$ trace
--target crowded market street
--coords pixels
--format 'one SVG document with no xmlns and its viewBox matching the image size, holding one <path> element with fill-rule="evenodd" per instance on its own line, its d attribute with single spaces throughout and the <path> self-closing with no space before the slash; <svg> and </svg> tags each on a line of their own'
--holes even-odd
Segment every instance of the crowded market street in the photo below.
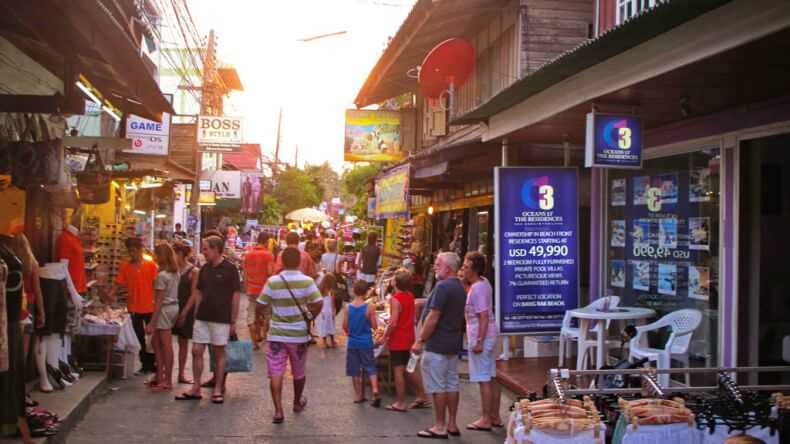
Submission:
<svg viewBox="0 0 790 444">
<path fill-rule="evenodd" d="M 420 409 L 399 413 L 352 403 L 351 388 L 344 374 L 345 357 L 342 348 L 327 350 L 316 344 L 310 350 L 306 394 L 310 403 L 304 412 L 295 415 L 287 408 L 285 423 L 271 424 L 272 408 L 266 380 L 264 354 L 255 352 L 254 373 L 229 375 L 226 401 L 225 405 L 212 405 L 207 398 L 196 404 L 173 403 L 172 393 L 151 393 L 143 384 L 142 377 L 134 377 L 124 381 L 113 381 L 69 435 L 69 442 L 84 444 L 106 443 L 109 436 L 122 436 L 125 444 L 194 442 L 356 444 L 371 443 L 394 444 L 420 442 L 415 433 L 430 424 L 433 413 L 431 409 Z M 475 385 L 465 382 L 461 386 L 459 421 L 471 421 L 481 405 Z M 462 437 L 454 438 L 454 442 L 476 444 L 501 443 L 505 435 L 503 430 L 491 433 L 462 430 Z M 284 398 L 288 407 L 293 396 L 287 383 Z M 507 403 L 503 402 L 503 416 L 507 413 Z M 241 336 L 247 336 L 246 328 L 241 327 Z M 392 396 L 385 396 L 385 405 L 392 400 Z"/>
</svg>

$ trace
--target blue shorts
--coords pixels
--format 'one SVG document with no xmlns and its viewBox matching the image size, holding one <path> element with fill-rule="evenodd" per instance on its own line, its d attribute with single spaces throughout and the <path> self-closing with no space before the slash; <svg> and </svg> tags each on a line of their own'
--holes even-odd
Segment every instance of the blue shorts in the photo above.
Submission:
<svg viewBox="0 0 790 444">
<path fill-rule="evenodd" d="M 377 375 L 377 370 L 374 355 L 374 350 L 372 349 L 347 349 L 346 370 L 346 375 L 352 377 L 360 376 L 363 369 L 368 376 Z"/>
</svg>

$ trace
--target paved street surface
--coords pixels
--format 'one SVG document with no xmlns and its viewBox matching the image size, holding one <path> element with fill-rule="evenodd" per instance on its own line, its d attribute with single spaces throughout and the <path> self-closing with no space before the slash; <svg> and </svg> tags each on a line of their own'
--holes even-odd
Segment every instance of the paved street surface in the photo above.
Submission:
<svg viewBox="0 0 790 444">
<path fill-rule="evenodd" d="M 225 404 L 221 405 L 210 404 L 209 389 L 204 389 L 204 399 L 198 402 L 174 401 L 172 396 L 186 390 L 187 386 L 177 386 L 171 393 L 153 393 L 143 386 L 143 377 L 134 377 L 126 381 L 111 381 L 109 387 L 116 388 L 92 406 L 83 420 L 68 436 L 68 442 L 84 444 L 115 442 L 136 443 L 230 442 L 237 443 L 336 443 L 341 444 L 364 443 L 398 444 L 436 441 L 417 438 L 415 432 L 430 425 L 433 414 L 432 409 L 410 411 L 404 414 L 352 403 L 352 391 L 349 379 L 344 376 L 345 353 L 343 349 L 326 350 L 317 345 L 310 348 L 306 394 L 309 400 L 307 409 L 302 414 L 292 414 L 291 409 L 293 396 L 290 380 L 286 383 L 286 422 L 277 426 L 271 423 L 273 413 L 265 370 L 265 359 L 262 351 L 255 352 L 255 373 L 229 375 Z M 479 409 L 479 397 L 476 385 L 465 382 L 462 386 L 459 422 L 463 435 L 449 442 L 486 444 L 504 442 L 505 434 L 501 428 L 495 433 L 476 432 L 463 430 L 466 424 L 474 420 Z M 385 405 L 391 401 L 391 396 L 385 395 Z M 246 329 L 241 329 L 240 335 L 246 338 Z M 503 416 L 507 402 L 503 399 Z"/>
</svg>

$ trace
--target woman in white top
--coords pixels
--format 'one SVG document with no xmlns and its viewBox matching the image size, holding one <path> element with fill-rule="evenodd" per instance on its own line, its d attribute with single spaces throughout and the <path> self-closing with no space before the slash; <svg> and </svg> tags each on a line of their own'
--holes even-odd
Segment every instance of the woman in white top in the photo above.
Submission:
<svg viewBox="0 0 790 444">
<path fill-rule="evenodd" d="M 329 239 L 326 244 L 327 252 L 322 255 L 320 261 L 320 266 L 322 270 L 326 273 L 335 273 L 337 270 L 337 266 L 340 261 L 340 257 L 337 252 L 337 240 L 333 239 Z"/>
<path fill-rule="evenodd" d="M 171 332 L 176 323 L 179 312 L 178 301 L 178 288 L 180 277 L 174 251 L 169 244 L 163 243 L 156 246 L 154 250 L 155 258 L 159 268 L 159 272 L 154 283 L 155 297 L 155 306 L 151 320 L 146 326 L 146 333 L 152 335 L 152 343 L 157 364 L 157 374 L 151 381 L 150 385 L 152 389 L 167 390 L 172 389 L 172 377 L 174 357 Z"/>
</svg>

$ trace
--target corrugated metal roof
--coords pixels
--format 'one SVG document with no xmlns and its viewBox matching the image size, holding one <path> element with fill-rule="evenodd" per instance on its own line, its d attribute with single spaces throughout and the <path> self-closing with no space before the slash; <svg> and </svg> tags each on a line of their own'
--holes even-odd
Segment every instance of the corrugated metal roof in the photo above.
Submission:
<svg viewBox="0 0 790 444">
<path fill-rule="evenodd" d="M 513 84 L 475 109 L 453 120 L 451 124 L 456 125 L 485 121 L 492 116 L 524 101 L 530 97 L 590 67 L 639 45 L 684 23 L 732 1 L 733 0 L 672 0 L 659 4 L 653 8 L 602 34 L 595 38 L 586 41 L 560 55 L 534 72 Z"/>
</svg>

